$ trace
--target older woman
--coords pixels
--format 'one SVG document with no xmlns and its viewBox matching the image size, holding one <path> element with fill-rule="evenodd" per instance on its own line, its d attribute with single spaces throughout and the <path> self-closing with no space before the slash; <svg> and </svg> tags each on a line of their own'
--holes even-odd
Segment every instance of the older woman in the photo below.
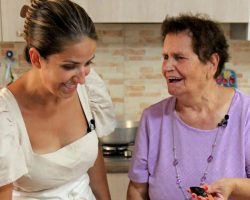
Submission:
<svg viewBox="0 0 250 200">
<path fill-rule="evenodd" d="M 168 91 L 172 96 L 157 103 L 144 110 L 136 140 L 134 153 L 129 173 L 130 182 L 128 190 L 128 199 L 134 200 L 145 199 L 157 200 L 208 199 L 225 200 L 229 198 L 236 199 L 250 199 L 250 152 L 250 98 L 236 89 L 218 86 L 215 79 L 221 72 L 228 57 L 228 45 L 224 35 L 216 23 L 202 16 L 182 15 L 176 17 L 167 17 L 162 24 L 163 48 L 163 58 L 162 71 L 167 83 Z M 193 186 L 200 186 L 205 188 L 207 194 L 202 197 L 187 190 Z M 206 182 L 213 185 L 204 185 Z"/>
</svg>

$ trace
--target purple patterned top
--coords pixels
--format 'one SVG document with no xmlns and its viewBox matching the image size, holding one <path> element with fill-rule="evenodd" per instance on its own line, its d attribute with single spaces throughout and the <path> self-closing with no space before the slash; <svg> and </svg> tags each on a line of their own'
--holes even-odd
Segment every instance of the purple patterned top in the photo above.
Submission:
<svg viewBox="0 0 250 200">
<path fill-rule="evenodd" d="M 172 129 L 174 129 L 176 148 L 176 152 L 178 160 L 178 166 L 183 187 L 186 189 L 191 186 L 198 186 L 203 173 L 207 164 L 207 159 L 211 152 L 211 148 L 218 128 L 210 130 L 203 130 L 191 127 L 183 122 L 176 113 L 174 108 L 176 99 L 175 97 L 170 97 L 160 102 L 155 104 L 144 110 L 136 138 L 135 144 L 135 148 L 129 172 L 129 177 L 132 181 L 140 183 L 149 183 L 149 195 L 151 200 L 180 200 L 184 199 L 182 194 L 176 183 L 176 176 L 175 169 L 173 165 L 173 144 Z M 236 89 L 228 114 L 229 116 L 228 125 L 219 132 L 213 160 L 209 165 L 208 173 L 206 182 L 210 183 L 222 177 L 233 177 L 250 178 L 250 98 Z"/>
</svg>

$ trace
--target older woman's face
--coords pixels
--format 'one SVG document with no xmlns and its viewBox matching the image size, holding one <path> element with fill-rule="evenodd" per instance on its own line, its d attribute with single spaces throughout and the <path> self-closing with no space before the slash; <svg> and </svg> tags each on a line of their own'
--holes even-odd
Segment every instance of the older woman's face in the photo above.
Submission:
<svg viewBox="0 0 250 200">
<path fill-rule="evenodd" d="M 47 58 L 41 61 L 41 67 L 40 74 L 43 84 L 50 92 L 56 96 L 66 98 L 72 96 L 76 90 L 78 84 L 85 84 L 85 76 L 87 76 L 90 71 L 90 66 L 91 62 L 94 57 L 94 55 L 96 48 L 96 41 L 86 37 L 77 43 L 67 45 L 63 51 L 59 53 L 51 55 Z"/>
<path fill-rule="evenodd" d="M 201 62 L 198 57 L 193 51 L 192 46 L 192 41 L 190 37 L 187 32 L 182 32 L 178 33 L 171 33 L 167 34 L 164 41 L 163 50 L 163 55 L 162 72 L 167 82 L 168 92 L 172 95 L 179 97 L 183 96 L 187 94 L 191 95 L 199 93 L 204 87 L 204 84 L 206 84 L 206 75 L 208 72 L 209 65 Z"/>
</svg>

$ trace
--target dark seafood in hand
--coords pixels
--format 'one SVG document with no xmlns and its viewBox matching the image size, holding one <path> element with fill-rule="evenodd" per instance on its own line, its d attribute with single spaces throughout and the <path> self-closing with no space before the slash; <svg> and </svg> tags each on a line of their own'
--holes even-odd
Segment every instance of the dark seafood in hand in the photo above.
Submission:
<svg viewBox="0 0 250 200">
<path fill-rule="evenodd" d="M 208 197 L 208 196 L 204 189 L 200 187 L 190 187 L 191 192 L 196 194 L 197 196 Z"/>
</svg>

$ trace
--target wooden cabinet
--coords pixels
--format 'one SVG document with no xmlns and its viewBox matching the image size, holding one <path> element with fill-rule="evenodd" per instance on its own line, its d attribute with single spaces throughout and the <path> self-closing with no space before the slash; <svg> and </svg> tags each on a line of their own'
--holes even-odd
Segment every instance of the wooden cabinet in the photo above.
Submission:
<svg viewBox="0 0 250 200">
<path fill-rule="evenodd" d="M 90 15 L 94 22 L 101 23 L 139 23 L 162 22 L 166 15 L 176 15 L 180 13 L 186 12 L 201 13 L 205 13 L 214 19 L 220 22 L 226 23 L 237 22 L 241 22 L 247 23 L 249 14 L 249 0 L 239 0 L 235 1 L 223 0 L 209 0 L 211 1 L 203 0 L 187 0 L 189 1 L 177 0 L 174 1 L 170 0 L 135 0 L 107 0 L 109 1 L 101 0 L 75 0 L 78 4 L 85 8 L 89 15 Z"/>
<path fill-rule="evenodd" d="M 185 0 L 187 1 L 179 0 L 153 0 L 110 0 L 72 0 L 84 7 L 95 23 L 161 23 L 167 14 L 170 16 L 185 12 L 201 13 L 205 13 L 217 21 L 225 23 L 248 23 L 249 19 L 249 0 L 239 0 L 235 1 L 223 0 Z M 1 5 L 0 10 L 1 23 L 0 25 L 2 32 L 0 30 L 0 36 L 3 41 L 24 41 L 22 35 L 24 19 L 20 17 L 20 10 L 24 4 L 30 5 L 30 0 L 0 0 Z"/>
<path fill-rule="evenodd" d="M 2 40 L 2 30 L 1 19 L 0 22 L 0 43 Z M 0 17 L 1 15 L 1 1 L 0 3 Z"/>
<path fill-rule="evenodd" d="M 246 23 L 249 19 L 249 0 L 239 0 L 235 1 L 223 0 L 218 1 L 216 0 L 209 0 L 211 1 L 203 0 L 195 0 L 187 1 L 177 0 L 179 1 L 175 1 L 171 2 L 172 6 L 172 10 L 168 10 L 169 14 L 171 15 L 175 15 L 177 11 L 177 13 L 190 11 L 195 13 L 199 12 L 200 13 L 205 13 L 207 14 L 214 19 L 220 22 L 229 23 L 233 23 L 242 22 Z"/>
<path fill-rule="evenodd" d="M 85 10 L 88 6 L 88 0 L 71 0 L 74 2 L 78 4 L 84 8 Z M 87 11 L 87 10 L 86 9 L 86 11 Z"/>
<path fill-rule="evenodd" d="M 30 0 L 1 0 L 1 11 L 2 31 L 2 41 L 7 41 L 5 42 L 14 41 L 24 41 L 22 34 L 24 22 L 24 19 L 20 17 L 20 11 L 23 5 L 25 4 L 29 5 L 30 4 Z"/>
<path fill-rule="evenodd" d="M 111 199 L 114 200 L 126 200 L 127 188 L 128 188 L 129 180 L 127 173 L 108 173 L 107 175 L 109 187 L 111 194 Z"/>
</svg>

